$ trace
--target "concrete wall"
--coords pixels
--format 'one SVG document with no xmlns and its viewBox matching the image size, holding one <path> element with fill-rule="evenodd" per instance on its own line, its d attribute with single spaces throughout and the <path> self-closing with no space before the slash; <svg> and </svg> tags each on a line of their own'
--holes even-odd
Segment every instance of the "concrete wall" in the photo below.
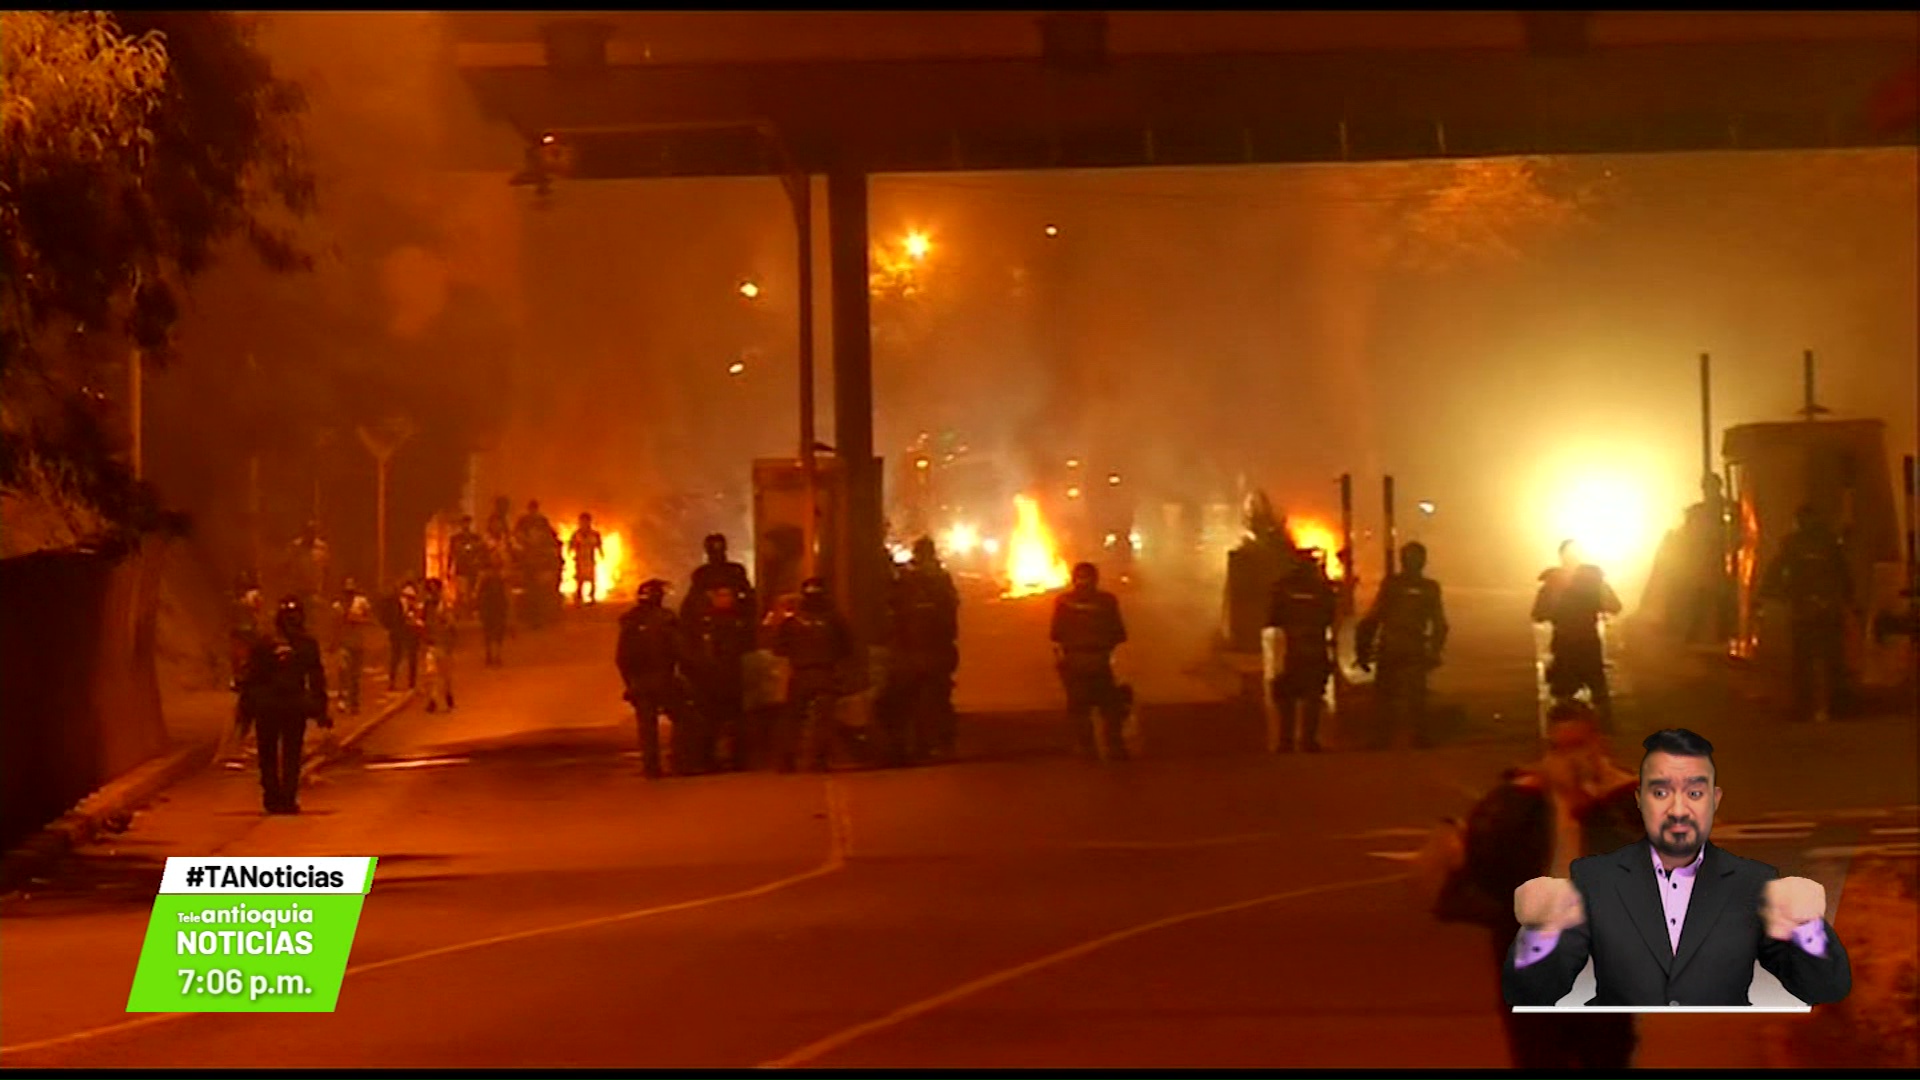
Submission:
<svg viewBox="0 0 1920 1080">
<path fill-rule="evenodd" d="M 44 552 L 0 560 L 0 758 L 0 840 L 8 849 L 68 810 L 93 790 L 160 752 L 167 743 L 155 666 L 155 638 L 161 555 L 157 548 L 126 553 Z"/>
</svg>

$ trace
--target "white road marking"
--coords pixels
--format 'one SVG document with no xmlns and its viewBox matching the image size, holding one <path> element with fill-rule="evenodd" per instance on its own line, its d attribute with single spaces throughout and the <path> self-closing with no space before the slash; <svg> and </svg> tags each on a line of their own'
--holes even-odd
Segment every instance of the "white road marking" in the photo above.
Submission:
<svg viewBox="0 0 1920 1080">
<path fill-rule="evenodd" d="M 411 759 L 369 763 L 363 767 L 368 770 L 395 770 L 421 768 L 468 763 L 471 759 L 463 756 L 447 757 Z"/>
<path fill-rule="evenodd" d="M 868 1036 L 901 1025 L 933 1011 L 1030 974 L 1076 959 L 1117 943 L 1161 929 L 1311 895 L 1364 888 L 1403 880 L 1405 875 L 1394 875 L 1295 889 L 1158 919 L 1108 934 L 1016 966 L 983 976 L 907 1005 L 885 1015 L 839 1031 L 764 1064 L 761 1068 L 790 1068 L 806 1064 Z"/>
<path fill-rule="evenodd" d="M 1436 822 L 1435 827 L 1421 828 L 1407 827 L 1378 829 L 1360 833 L 1339 835 L 1331 838 L 1338 840 L 1355 840 L 1406 837 L 1423 837 L 1432 834 L 1440 823 Z"/>
<path fill-rule="evenodd" d="M 811 870 L 738 891 L 552 925 L 511 932 L 348 967 L 343 975 L 347 977 L 420 961 L 540 937 L 588 929 L 703 908 L 763 896 L 841 871 L 846 865 L 851 839 L 850 804 L 839 782 L 830 778 L 824 786 L 830 839 L 826 860 Z M 74 1044 L 194 1016 L 214 1015 L 201 1013 L 159 1013 L 40 1040 L 0 1047 L 0 1055 L 28 1053 Z"/>
<path fill-rule="evenodd" d="M 1896 858 L 1911 858 L 1920 857 L 1920 842 L 1897 844 L 1836 846 L 1810 849 L 1802 854 L 1811 859 L 1873 857 Z"/>
</svg>

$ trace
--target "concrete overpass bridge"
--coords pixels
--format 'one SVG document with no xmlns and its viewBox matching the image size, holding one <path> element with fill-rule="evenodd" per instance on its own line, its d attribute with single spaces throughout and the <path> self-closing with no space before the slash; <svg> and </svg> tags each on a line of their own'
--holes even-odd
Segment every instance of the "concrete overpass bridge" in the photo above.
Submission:
<svg viewBox="0 0 1920 1080">
<path fill-rule="evenodd" d="M 1910 12 L 1035 13 L 541 13 L 451 15 L 448 51 L 485 115 L 513 130 L 528 149 L 520 182 L 760 175 L 787 178 L 801 236 L 802 292 L 811 289 L 811 178 L 826 176 L 837 453 L 849 482 L 835 548 L 878 552 L 881 542 L 880 472 L 873 462 L 866 179 L 874 173 L 1348 162 L 1494 156 L 1915 146 L 1914 71 L 1920 48 L 1920 16 Z M 840 559 L 842 593 L 862 625 L 875 626 L 883 568 Z M 811 295 L 802 297 L 802 458 L 812 458 Z"/>
</svg>

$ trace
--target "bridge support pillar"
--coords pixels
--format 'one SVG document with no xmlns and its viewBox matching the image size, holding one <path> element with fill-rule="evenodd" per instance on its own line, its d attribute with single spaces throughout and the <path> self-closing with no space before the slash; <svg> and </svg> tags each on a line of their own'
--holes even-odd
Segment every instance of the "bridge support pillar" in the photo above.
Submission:
<svg viewBox="0 0 1920 1080">
<path fill-rule="evenodd" d="M 868 645 L 876 641 L 881 630 L 886 568 L 882 508 L 882 470 L 874 455 L 872 354 L 869 291 L 868 175 L 860 170 L 841 170 L 828 173 L 827 188 L 833 357 L 834 445 L 846 486 L 836 523 L 835 591 L 860 640 Z"/>
</svg>

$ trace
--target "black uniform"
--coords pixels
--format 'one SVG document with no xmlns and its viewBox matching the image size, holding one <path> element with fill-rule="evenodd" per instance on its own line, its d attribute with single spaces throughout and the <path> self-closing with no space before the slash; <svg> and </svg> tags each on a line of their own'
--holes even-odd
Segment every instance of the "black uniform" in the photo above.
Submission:
<svg viewBox="0 0 1920 1080">
<path fill-rule="evenodd" d="M 470 611 L 477 600 L 479 578 L 485 566 L 485 544 L 480 535 L 468 527 L 464 527 L 450 538 L 448 550 L 448 569 L 457 585 L 459 606 Z"/>
<path fill-rule="evenodd" d="M 615 660 L 626 687 L 625 698 L 635 708 L 645 774 L 656 778 L 663 774 L 658 719 L 663 712 L 675 719 L 676 769 L 684 770 L 684 739 L 680 733 L 683 697 L 679 671 L 682 638 L 676 616 L 659 601 L 643 599 L 620 617 Z"/>
<path fill-rule="evenodd" d="M 1128 640 L 1117 597 L 1101 589 L 1075 587 L 1057 597 L 1049 636 L 1059 653 L 1058 668 L 1067 697 L 1067 709 L 1074 745 L 1079 752 L 1093 758 L 1099 753 L 1091 720 L 1097 709 L 1105 723 L 1106 745 L 1114 759 L 1125 759 L 1124 725 L 1129 709 L 1129 691 L 1116 682 L 1111 661 L 1113 650 Z"/>
<path fill-rule="evenodd" d="M 781 717 L 776 753 L 781 772 L 804 766 L 822 772 L 828 768 L 843 670 L 853 657 L 853 636 L 845 619 L 830 607 L 803 606 L 781 621 L 775 633 L 775 652 L 788 661 L 791 670 L 787 706 Z"/>
<path fill-rule="evenodd" d="M 1337 616 L 1338 596 L 1324 574 L 1309 562 L 1275 585 L 1268 625 L 1282 631 L 1285 640 L 1282 666 L 1270 689 L 1279 714 L 1280 736 L 1274 740 L 1279 751 L 1291 751 L 1297 743 L 1308 751 L 1319 752 L 1318 730 L 1327 687 L 1335 668 L 1333 631 Z"/>
<path fill-rule="evenodd" d="M 958 665 L 958 593 L 949 574 L 936 563 L 908 565 L 895 576 L 890 591 L 886 692 L 880 711 L 889 730 L 889 746 L 898 761 L 915 760 L 931 752 L 951 753 L 955 734 L 952 707 L 953 677 Z"/>
<path fill-rule="evenodd" d="M 1603 727 L 1611 726 L 1610 696 L 1603 643 L 1599 630 L 1600 617 L 1620 614 L 1623 606 L 1598 567 L 1584 564 L 1572 569 L 1564 567 L 1544 571 L 1532 611 L 1532 620 L 1552 624 L 1551 659 L 1547 672 L 1548 691 L 1557 702 L 1571 700 L 1583 688 L 1589 691 L 1592 704 Z"/>
<path fill-rule="evenodd" d="M 745 659 L 755 646 L 756 627 L 737 602 L 720 600 L 679 621 L 684 635 L 683 668 L 693 691 L 694 712 L 685 725 L 685 739 L 676 742 L 686 750 L 688 767 L 703 770 L 714 766 L 723 735 L 731 741 L 731 767 L 744 768 L 750 741 L 745 728 Z"/>
<path fill-rule="evenodd" d="M 481 624 L 486 666 L 498 666 L 503 663 L 503 650 L 510 618 L 510 595 L 504 578 L 498 571 L 486 573 L 480 580 L 478 598 L 478 612 Z"/>
<path fill-rule="evenodd" d="M 1356 626 L 1356 658 L 1362 668 L 1378 665 L 1375 683 L 1376 706 L 1393 743 L 1401 747 L 1411 745 L 1425 716 L 1428 674 L 1439 660 L 1448 632 L 1440 585 L 1416 570 L 1403 570 L 1388 577 L 1382 584 L 1370 608 Z"/>
<path fill-rule="evenodd" d="M 750 626 L 756 621 L 757 598 L 746 568 L 736 561 L 704 562 L 694 570 L 688 591 L 681 604 L 680 615 L 683 619 L 694 617 L 719 604 L 728 603 L 728 598 L 715 596 L 717 591 L 731 592 L 730 602 Z"/>
<path fill-rule="evenodd" d="M 241 690 L 242 707 L 257 732 L 258 753 L 264 808 L 270 813 L 297 812 L 297 797 L 307 721 L 312 720 L 331 727 L 324 667 L 317 641 L 303 632 L 276 632 L 257 639 L 248 662 Z"/>
<path fill-rule="evenodd" d="M 1762 595 L 1789 604 L 1794 716 L 1810 720 L 1823 707 L 1830 716 L 1845 708 L 1849 681 L 1845 653 L 1846 618 L 1853 599 L 1852 582 L 1843 542 L 1821 524 L 1804 521 L 1786 538 L 1763 580 Z"/>
</svg>

